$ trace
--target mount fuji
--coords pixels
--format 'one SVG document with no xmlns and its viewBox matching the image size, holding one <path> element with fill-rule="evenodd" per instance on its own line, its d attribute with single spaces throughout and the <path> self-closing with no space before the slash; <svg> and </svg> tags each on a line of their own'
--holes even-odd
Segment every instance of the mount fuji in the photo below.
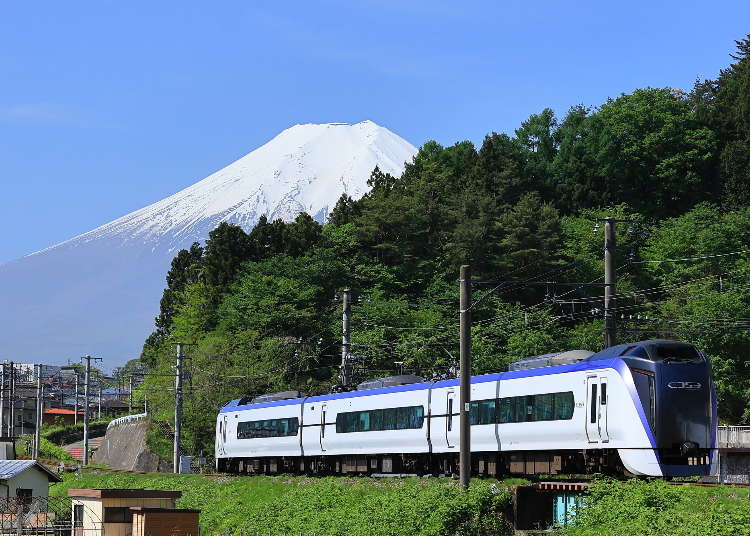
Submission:
<svg viewBox="0 0 750 536">
<path fill-rule="evenodd" d="M 169 264 L 177 251 L 205 238 L 221 222 L 235 223 L 248 231 L 262 215 L 291 222 L 303 210 L 322 224 L 342 192 L 356 199 L 368 191 L 367 180 L 375 167 L 398 176 L 417 151 L 414 146 L 387 129 L 369 121 L 354 124 L 337 123 L 296 125 L 280 133 L 275 138 L 219 171 L 173 195 L 74 238 L 0 266 L 0 359 L 58 364 L 89 353 L 103 356 L 107 367 L 120 364 L 140 354 L 141 345 L 152 329 Z"/>
</svg>

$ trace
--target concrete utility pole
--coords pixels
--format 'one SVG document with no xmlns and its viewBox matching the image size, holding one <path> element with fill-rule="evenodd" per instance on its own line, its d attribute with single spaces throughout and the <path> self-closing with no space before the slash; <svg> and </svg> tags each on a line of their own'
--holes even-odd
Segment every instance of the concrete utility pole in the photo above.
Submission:
<svg viewBox="0 0 750 536">
<path fill-rule="evenodd" d="M 471 273 L 471 266 L 463 264 L 460 268 L 460 379 L 459 383 L 460 389 L 460 456 L 459 463 L 460 483 L 463 489 L 468 489 L 471 471 L 470 416 L 471 395 L 470 390 L 471 364 L 471 302 L 472 296 Z"/>
<path fill-rule="evenodd" d="M 12 361 L 9 363 L 10 367 L 10 373 L 9 410 L 8 437 L 15 437 L 15 367 Z"/>
<path fill-rule="evenodd" d="M 78 402 L 79 382 L 79 374 L 77 370 L 75 370 L 75 384 L 74 417 L 74 424 L 77 424 L 78 420 L 79 406 Z"/>
<path fill-rule="evenodd" d="M 97 419 L 101 421 L 102 399 L 102 379 L 100 376 L 98 379 L 98 412 Z"/>
<path fill-rule="evenodd" d="M 6 395 L 5 378 L 5 362 L 0 365 L 0 435 L 5 432 L 6 429 L 5 425 L 6 421 L 5 416 L 5 399 Z"/>
<path fill-rule="evenodd" d="M 616 322 L 616 275 L 615 262 L 616 240 L 615 228 L 616 220 L 608 217 L 605 221 L 604 256 L 605 283 L 604 292 L 604 309 L 605 331 L 605 348 L 617 345 Z"/>
<path fill-rule="evenodd" d="M 128 409 L 128 413 L 132 415 L 133 405 L 133 378 L 132 373 L 129 377 L 129 388 Z"/>
<path fill-rule="evenodd" d="M 175 381 L 175 423 L 174 434 L 173 457 L 173 473 L 180 473 L 179 461 L 180 462 L 182 413 L 182 397 L 183 361 L 184 357 L 183 352 L 183 343 L 177 343 L 177 352 L 176 359 L 177 363 L 175 369 L 176 374 Z"/>
<path fill-rule="evenodd" d="M 96 358 L 89 355 L 80 358 L 86 361 L 84 393 L 84 412 L 83 457 L 83 466 L 88 465 L 89 459 L 88 445 L 89 439 L 89 432 L 88 428 L 89 418 L 89 393 L 90 379 L 91 361 L 101 361 L 103 358 Z"/>
<path fill-rule="evenodd" d="M 40 455 L 40 438 L 42 423 L 43 401 L 42 369 L 42 364 L 37 364 L 35 368 L 37 372 L 36 385 L 37 394 L 36 401 L 36 413 L 33 458 L 38 459 Z"/>
<path fill-rule="evenodd" d="M 344 288 L 342 294 L 342 304 L 343 308 L 342 317 L 342 354 L 340 370 L 340 382 L 342 386 L 348 386 L 351 380 L 349 369 L 349 358 L 351 346 L 350 339 L 351 305 L 351 288 Z"/>
</svg>

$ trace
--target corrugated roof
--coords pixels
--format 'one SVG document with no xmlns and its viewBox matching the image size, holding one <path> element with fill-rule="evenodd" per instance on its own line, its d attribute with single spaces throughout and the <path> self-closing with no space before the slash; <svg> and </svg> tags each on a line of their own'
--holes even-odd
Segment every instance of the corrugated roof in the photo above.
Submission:
<svg viewBox="0 0 750 536">
<path fill-rule="evenodd" d="M 58 482 L 62 479 L 34 460 L 0 460 L 0 480 L 8 480 L 29 469 L 35 467 L 47 474 L 50 479 Z"/>
</svg>

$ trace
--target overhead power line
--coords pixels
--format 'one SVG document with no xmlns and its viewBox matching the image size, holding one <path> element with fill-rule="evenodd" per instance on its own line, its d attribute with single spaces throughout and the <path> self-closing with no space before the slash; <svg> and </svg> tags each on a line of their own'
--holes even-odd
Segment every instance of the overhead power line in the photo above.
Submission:
<svg viewBox="0 0 750 536">
<path fill-rule="evenodd" d="M 745 250 L 726 253 L 710 255 L 697 257 L 690 257 L 674 259 L 661 259 L 653 260 L 635 261 L 630 264 L 665 263 L 663 262 L 686 262 L 695 261 L 728 256 L 739 255 L 743 254 L 750 253 L 750 249 Z"/>
</svg>

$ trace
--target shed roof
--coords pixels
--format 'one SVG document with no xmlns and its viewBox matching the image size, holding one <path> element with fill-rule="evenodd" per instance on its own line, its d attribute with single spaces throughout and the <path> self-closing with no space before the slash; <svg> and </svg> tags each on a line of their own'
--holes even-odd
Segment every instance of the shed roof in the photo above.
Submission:
<svg viewBox="0 0 750 536">
<path fill-rule="evenodd" d="M 27 470 L 35 467 L 45 473 L 49 480 L 56 482 L 60 482 L 62 481 L 59 477 L 44 466 L 33 460 L 0 460 L 0 480 L 8 480 Z"/>
<path fill-rule="evenodd" d="M 180 498 L 182 494 L 181 491 L 163 490 L 129 489 L 68 489 L 68 496 L 73 497 L 98 498 L 100 499 L 109 498 Z"/>
</svg>

